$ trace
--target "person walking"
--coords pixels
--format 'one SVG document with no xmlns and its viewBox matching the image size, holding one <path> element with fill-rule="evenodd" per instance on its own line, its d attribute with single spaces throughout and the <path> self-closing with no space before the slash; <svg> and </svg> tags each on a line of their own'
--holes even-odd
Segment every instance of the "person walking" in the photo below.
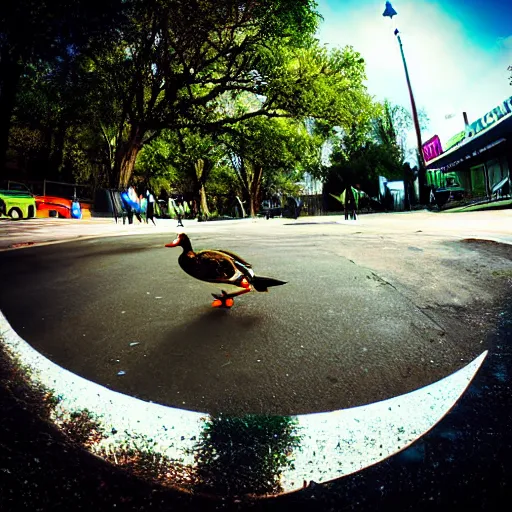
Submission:
<svg viewBox="0 0 512 512">
<path fill-rule="evenodd" d="M 344 201 L 345 207 L 345 220 L 349 220 L 349 215 L 351 220 L 357 220 L 356 209 L 356 199 L 354 193 L 354 189 L 350 185 L 346 188 L 345 193 Z"/>
<path fill-rule="evenodd" d="M 295 198 L 295 206 L 294 219 L 297 220 L 297 219 L 300 215 L 303 205 L 303 200 L 300 198 Z"/>
<path fill-rule="evenodd" d="M 184 213 L 184 209 L 179 198 L 176 200 L 170 197 L 168 201 L 168 208 L 170 217 L 176 217 L 178 221 L 178 227 L 184 227 L 182 220 Z"/>
<path fill-rule="evenodd" d="M 120 195 L 123 207 L 126 212 L 126 215 L 128 219 L 128 224 L 133 224 L 133 214 L 132 203 L 131 201 L 127 190 L 124 190 Z M 124 216 L 123 218 L 123 224 L 124 222 Z"/>
<path fill-rule="evenodd" d="M 141 194 L 139 197 L 140 211 L 141 217 L 147 224 L 147 214 L 146 216 L 147 210 L 147 198 L 145 197 Z"/>
<path fill-rule="evenodd" d="M 178 222 L 178 226 L 176 227 L 184 227 L 182 220 L 184 213 L 184 209 L 183 205 L 181 201 L 179 201 L 176 206 L 176 210 Z"/>
<path fill-rule="evenodd" d="M 152 193 L 148 190 L 146 190 L 146 197 L 147 201 L 146 212 L 146 221 L 148 224 L 150 219 L 156 227 L 156 223 L 154 219 L 155 201 L 155 199 Z"/>
<path fill-rule="evenodd" d="M 141 211 L 140 206 L 139 199 L 137 195 L 137 193 L 133 186 L 128 187 L 128 196 L 130 203 L 131 208 L 133 213 L 139 222 L 142 223 L 142 220 L 140 212 Z"/>
</svg>

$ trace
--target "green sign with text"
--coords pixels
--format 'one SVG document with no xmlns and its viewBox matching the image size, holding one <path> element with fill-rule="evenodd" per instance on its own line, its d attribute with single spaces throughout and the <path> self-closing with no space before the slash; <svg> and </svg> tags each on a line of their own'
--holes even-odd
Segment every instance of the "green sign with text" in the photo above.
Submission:
<svg viewBox="0 0 512 512">
<path fill-rule="evenodd" d="M 512 96 L 477 120 L 466 127 L 465 136 L 469 138 L 473 137 L 483 130 L 488 128 L 504 117 L 512 113 Z"/>
</svg>

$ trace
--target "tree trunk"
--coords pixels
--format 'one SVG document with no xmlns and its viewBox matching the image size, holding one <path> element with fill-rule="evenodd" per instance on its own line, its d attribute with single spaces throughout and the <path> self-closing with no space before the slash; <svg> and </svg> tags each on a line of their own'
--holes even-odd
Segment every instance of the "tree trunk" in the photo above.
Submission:
<svg viewBox="0 0 512 512">
<path fill-rule="evenodd" d="M 255 171 L 249 184 L 249 193 L 250 209 L 250 213 L 251 217 L 255 218 L 259 207 L 259 199 L 260 189 L 262 174 L 262 168 L 260 167 Z"/>
<path fill-rule="evenodd" d="M 120 168 L 118 186 L 123 188 L 129 186 L 133 173 L 135 165 L 136 160 L 141 148 L 139 144 L 132 143 L 123 156 Z"/>
<path fill-rule="evenodd" d="M 19 80 L 21 73 L 21 67 L 16 60 L 9 52 L 6 47 L 0 56 L 0 177 L 5 172 L 6 154 L 8 147 L 8 141 L 10 129 L 12 113 L 16 97 Z"/>
<path fill-rule="evenodd" d="M 250 200 L 250 214 L 252 218 L 255 218 L 256 216 L 256 207 L 255 203 L 254 198 L 251 193 Z"/>
<path fill-rule="evenodd" d="M 210 214 L 207 203 L 206 192 L 204 183 L 201 183 L 200 188 L 200 204 L 201 214 L 205 219 L 210 216 Z"/>
<path fill-rule="evenodd" d="M 121 145 L 117 152 L 115 166 L 113 174 L 113 182 L 110 186 L 117 188 L 125 188 L 129 186 L 133 173 L 137 157 L 142 147 L 141 141 L 142 137 L 141 130 L 137 127 L 131 130 L 129 139 Z"/>
<path fill-rule="evenodd" d="M 194 164 L 197 182 L 199 190 L 200 198 L 200 208 L 202 220 L 206 220 L 210 215 L 207 202 L 206 195 L 205 184 L 207 180 L 209 173 L 205 164 L 204 159 L 198 159 L 196 163 Z"/>
<path fill-rule="evenodd" d="M 245 207 L 244 209 L 243 203 L 240 199 L 239 196 L 236 196 L 236 198 L 238 201 L 240 205 L 242 213 L 242 218 L 245 218 L 246 216 Z"/>
</svg>

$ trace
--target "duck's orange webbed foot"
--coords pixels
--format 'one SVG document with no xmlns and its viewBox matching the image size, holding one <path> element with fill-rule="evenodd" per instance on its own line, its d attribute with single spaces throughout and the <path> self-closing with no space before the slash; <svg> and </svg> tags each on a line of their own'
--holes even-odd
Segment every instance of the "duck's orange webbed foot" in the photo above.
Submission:
<svg viewBox="0 0 512 512">
<path fill-rule="evenodd" d="M 215 300 L 212 303 L 212 307 L 217 308 L 231 308 L 234 304 L 234 299 L 232 298 L 232 294 L 229 294 L 223 290 L 222 291 L 222 295 L 211 293 Z"/>
<path fill-rule="evenodd" d="M 221 299 L 215 299 L 212 303 L 212 307 L 217 308 L 225 308 L 229 309 L 233 306 L 234 302 L 234 300 L 230 298 L 225 300 Z"/>
</svg>

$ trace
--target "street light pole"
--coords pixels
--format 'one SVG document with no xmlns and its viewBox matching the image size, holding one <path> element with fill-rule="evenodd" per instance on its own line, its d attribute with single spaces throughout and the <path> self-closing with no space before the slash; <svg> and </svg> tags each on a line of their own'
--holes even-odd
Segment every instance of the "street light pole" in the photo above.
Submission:
<svg viewBox="0 0 512 512">
<path fill-rule="evenodd" d="M 409 75 L 402 44 L 398 29 L 396 29 L 395 34 L 398 40 L 399 44 L 404 67 L 408 89 L 411 103 L 412 116 L 413 118 L 416 134 L 419 156 L 421 160 L 421 164 L 424 165 L 424 161 L 422 151 L 422 145 L 421 134 L 417 112 L 415 101 L 412 90 Z"/>
<path fill-rule="evenodd" d="M 416 105 L 413 93 L 402 43 L 398 29 L 395 29 L 394 34 L 397 38 L 399 45 L 404 68 L 411 104 L 412 116 L 416 134 L 418 157 L 420 187 L 420 204 L 425 198 L 425 193 L 423 189 L 423 186 L 425 182 L 425 164 L 423 155 L 421 134 Z M 391 18 L 398 13 L 393 8 L 389 1 L 387 1 L 385 10 L 382 16 Z"/>
</svg>

